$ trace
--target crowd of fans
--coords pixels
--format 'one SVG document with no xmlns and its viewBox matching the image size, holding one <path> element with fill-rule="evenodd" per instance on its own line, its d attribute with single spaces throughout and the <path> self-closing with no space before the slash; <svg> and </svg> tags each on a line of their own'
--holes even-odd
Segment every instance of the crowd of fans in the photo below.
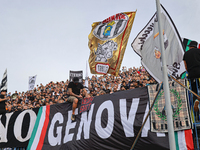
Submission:
<svg viewBox="0 0 200 150">
<path fill-rule="evenodd" d="M 115 92 L 132 89 L 141 87 L 157 83 L 147 72 L 143 67 L 135 68 L 135 67 L 127 69 L 126 67 L 122 67 L 117 77 L 112 75 L 104 75 L 100 76 L 94 75 L 90 78 L 88 78 L 88 86 L 87 91 L 90 96 L 97 96 L 105 94 L 111 94 Z M 67 87 L 69 83 L 69 79 L 65 82 L 63 81 L 54 83 L 52 81 L 46 85 L 45 86 L 41 84 L 36 86 L 33 90 L 25 92 L 20 92 L 14 91 L 16 92 L 11 94 L 10 91 L 7 95 L 8 99 L 6 103 L 6 108 L 8 112 L 10 112 L 20 110 L 24 110 L 28 109 L 37 108 L 46 105 L 50 105 L 58 103 L 62 103 L 66 101 L 68 96 L 67 93 Z M 83 80 L 83 85 L 85 85 L 85 80 Z"/>
</svg>

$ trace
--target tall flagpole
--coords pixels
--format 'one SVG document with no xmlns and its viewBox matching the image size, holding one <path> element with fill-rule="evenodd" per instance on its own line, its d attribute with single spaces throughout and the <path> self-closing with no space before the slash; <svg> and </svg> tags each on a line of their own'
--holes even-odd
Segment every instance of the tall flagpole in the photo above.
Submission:
<svg viewBox="0 0 200 150">
<path fill-rule="evenodd" d="M 163 85 L 164 89 L 165 101 L 167 117 L 167 122 L 168 130 L 169 142 L 170 150 L 176 150 L 175 142 L 174 131 L 173 123 L 172 112 L 170 96 L 169 86 L 168 81 L 168 74 L 166 64 L 165 51 L 164 46 L 164 42 L 162 34 L 163 32 L 162 27 L 161 16 L 160 5 L 160 1 L 158 0 L 156 0 L 157 13 L 158 23 L 160 41 L 161 51 L 162 66 L 163 78 Z"/>
</svg>

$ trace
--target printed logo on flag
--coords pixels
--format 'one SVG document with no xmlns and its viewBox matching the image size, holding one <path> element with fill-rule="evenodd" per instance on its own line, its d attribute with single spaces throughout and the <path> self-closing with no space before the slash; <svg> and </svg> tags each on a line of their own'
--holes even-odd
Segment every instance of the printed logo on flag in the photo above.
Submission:
<svg viewBox="0 0 200 150">
<path fill-rule="evenodd" d="M 108 72 L 109 66 L 108 64 L 103 64 L 97 63 L 96 67 L 95 68 L 97 73 L 102 74 L 106 74 Z"/>
<path fill-rule="evenodd" d="M 35 85 L 36 79 L 36 75 L 34 76 L 30 76 L 29 79 L 29 90 L 33 90 Z"/>
<path fill-rule="evenodd" d="M 90 49 L 90 53 L 89 60 L 90 70 L 92 74 L 106 74 L 108 73 L 117 76 L 121 65 L 128 40 L 136 12 L 122 12 L 124 13 L 119 13 L 110 17 L 106 19 L 101 22 L 96 22 L 92 24 L 92 29 L 88 37 L 89 41 L 88 45 Z"/>
<path fill-rule="evenodd" d="M 158 21 L 157 17 L 155 13 L 148 23 L 137 36 L 134 41 L 133 40 L 132 46 L 134 50 L 141 58 L 141 62 L 142 64 L 145 68 L 157 82 L 159 82 L 163 81 L 163 75 L 161 66 L 163 66 L 161 59 L 162 59 L 160 42 L 159 37 L 159 36 L 163 36 L 164 44 L 164 48 L 166 59 L 166 65 L 168 70 L 168 74 L 172 75 L 176 79 L 180 78 L 185 71 L 185 68 L 183 60 L 184 49 L 183 48 L 182 41 L 178 32 L 172 20 L 162 5 L 161 8 L 161 15 L 162 29 L 163 29 L 162 33 L 159 33 L 158 28 Z"/>
<path fill-rule="evenodd" d="M 126 26 L 129 18 L 126 14 L 122 13 L 121 13 L 114 15 L 106 19 L 98 25 L 96 27 L 93 32 L 94 36 L 101 40 L 106 40 L 114 38 L 121 34 L 125 29 Z"/>
<path fill-rule="evenodd" d="M 105 43 L 101 45 L 102 44 L 98 44 L 97 50 L 95 51 L 94 49 L 94 52 L 96 56 L 95 62 L 106 62 L 109 60 L 106 60 L 113 57 L 113 51 L 117 50 L 117 46 L 118 47 L 116 42 L 110 40 Z"/>
<path fill-rule="evenodd" d="M 184 130 L 189 129 L 191 129 L 192 125 L 188 109 L 188 105 L 187 100 L 186 91 L 182 86 L 175 82 L 170 81 L 169 84 L 170 91 L 170 95 L 172 114 L 174 127 L 174 131 Z M 152 108 L 150 119 L 151 117 L 151 131 L 154 132 L 166 132 L 168 131 L 167 124 L 167 115 L 165 101 L 164 92 L 163 88 L 158 95 L 157 99 L 155 101 L 153 109 Z M 148 86 L 149 97 L 150 101 L 150 105 L 152 105 L 154 99 L 157 93 L 157 86 L 159 85 L 150 85 L 152 86 Z M 181 78 L 180 82 L 184 85 L 185 84 L 185 80 Z"/>
</svg>

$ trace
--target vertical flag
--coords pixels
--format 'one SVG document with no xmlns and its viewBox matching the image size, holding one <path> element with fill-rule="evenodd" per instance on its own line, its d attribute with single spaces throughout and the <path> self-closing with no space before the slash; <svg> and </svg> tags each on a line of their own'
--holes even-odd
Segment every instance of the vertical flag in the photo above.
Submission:
<svg viewBox="0 0 200 150">
<path fill-rule="evenodd" d="M 189 49 L 188 45 L 192 42 L 192 40 L 185 38 L 183 38 L 184 52 L 188 51 Z M 200 44 L 195 45 L 197 46 L 197 49 L 200 45 Z"/>
<path fill-rule="evenodd" d="M 7 90 L 7 69 L 6 69 L 3 75 L 3 76 L 0 87 L 0 91 L 3 90 Z"/>
<path fill-rule="evenodd" d="M 36 79 L 37 75 L 33 76 L 29 76 L 29 88 L 28 86 L 29 91 L 34 89 Z"/>
<path fill-rule="evenodd" d="M 88 88 L 88 64 L 86 60 L 86 72 L 85 81 L 85 85 L 84 86 Z"/>
<path fill-rule="evenodd" d="M 143 29 L 137 36 L 133 42 L 132 47 L 137 54 L 141 57 L 141 60 L 142 64 L 151 75 L 159 82 L 161 82 L 163 78 L 162 71 L 161 53 L 161 49 L 158 35 L 162 34 L 164 38 L 164 44 L 166 60 L 166 64 L 168 69 L 168 73 L 174 77 L 176 78 L 180 78 L 181 76 L 185 71 L 185 69 L 183 61 L 184 47 L 183 48 L 182 40 L 172 20 L 167 12 L 164 8 L 165 7 L 161 6 L 161 19 L 163 32 L 159 33 L 158 28 L 158 22 L 156 14 L 156 12 L 153 16 L 148 23 Z"/>
<path fill-rule="evenodd" d="M 117 76 L 121 65 L 128 40 L 129 36 L 135 16 L 135 12 L 125 12 L 123 13 L 119 13 L 110 17 L 106 19 L 101 22 L 96 22 L 92 24 L 92 28 L 91 32 L 88 37 L 89 41 L 88 45 L 90 49 L 90 53 L 89 60 L 90 70 L 92 74 L 106 74 L 108 73 Z"/>
</svg>

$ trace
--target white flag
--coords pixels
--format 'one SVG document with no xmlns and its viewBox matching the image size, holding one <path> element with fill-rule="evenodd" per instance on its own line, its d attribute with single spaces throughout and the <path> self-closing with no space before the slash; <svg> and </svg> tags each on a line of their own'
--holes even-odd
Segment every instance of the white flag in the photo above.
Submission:
<svg viewBox="0 0 200 150">
<path fill-rule="evenodd" d="M 86 60 L 86 71 L 85 82 L 84 86 L 88 88 L 88 64 Z"/>
<path fill-rule="evenodd" d="M 6 69 L 3 75 L 3 76 L 0 87 L 0 91 L 5 90 L 7 90 L 7 69 Z"/>
<path fill-rule="evenodd" d="M 33 76 L 29 76 L 29 88 L 28 86 L 29 91 L 34 89 L 36 79 L 37 75 Z"/>
<path fill-rule="evenodd" d="M 135 39 L 132 44 L 132 47 L 137 54 L 141 57 L 141 63 L 154 78 L 155 80 L 159 82 L 163 81 L 161 56 L 161 51 L 159 35 L 158 22 L 157 18 L 155 13 L 148 23 L 138 35 Z M 186 71 L 184 65 L 183 60 L 184 50 L 181 38 L 172 20 L 169 15 L 166 11 L 162 5 L 161 8 L 161 19 L 163 32 L 161 33 L 164 37 L 164 44 L 165 50 L 166 64 L 168 69 L 168 73 L 174 77 L 176 78 L 180 78 L 182 74 Z"/>
</svg>

